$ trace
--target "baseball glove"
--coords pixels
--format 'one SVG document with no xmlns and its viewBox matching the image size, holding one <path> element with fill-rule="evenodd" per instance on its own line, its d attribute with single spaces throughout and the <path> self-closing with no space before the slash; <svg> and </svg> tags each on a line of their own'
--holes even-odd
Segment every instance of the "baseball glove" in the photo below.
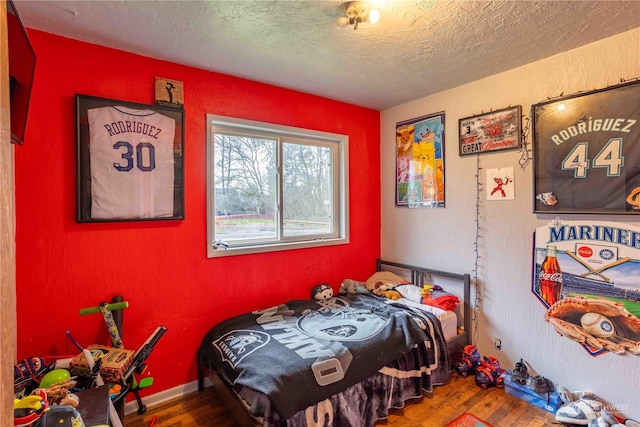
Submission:
<svg viewBox="0 0 640 427">
<path fill-rule="evenodd" d="M 634 354 L 640 354 L 640 319 L 625 309 L 623 305 L 606 299 L 593 299 L 582 297 L 567 297 L 553 304 L 545 314 L 545 321 L 549 322 L 559 334 L 597 350 L 607 350 L 619 354 L 627 352 Z M 607 337 L 595 336 L 585 330 L 581 323 L 581 318 L 586 313 L 598 313 L 610 320 L 614 330 L 612 335 Z"/>
</svg>

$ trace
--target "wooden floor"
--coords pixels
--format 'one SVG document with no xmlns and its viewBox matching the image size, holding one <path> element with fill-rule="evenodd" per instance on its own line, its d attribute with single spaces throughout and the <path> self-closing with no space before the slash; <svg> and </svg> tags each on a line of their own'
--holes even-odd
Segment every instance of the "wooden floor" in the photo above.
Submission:
<svg viewBox="0 0 640 427">
<path fill-rule="evenodd" d="M 375 426 L 412 427 L 443 427 L 465 412 L 471 413 L 497 427 L 527 427 L 558 426 L 563 425 L 555 421 L 554 414 L 536 407 L 508 394 L 502 389 L 491 388 L 487 390 L 483 390 L 476 386 L 473 377 L 463 378 L 453 374 L 448 384 L 436 387 L 433 393 L 427 394 L 422 398 L 411 402 L 402 410 L 392 410 L 387 420 L 378 421 Z M 194 393 L 167 403 L 149 408 L 144 415 L 132 414 L 125 417 L 124 427 L 149 427 L 151 420 L 156 417 L 155 427 L 198 427 L 202 426 L 235 427 L 234 421 L 221 400 L 211 387 L 200 393 Z"/>
</svg>

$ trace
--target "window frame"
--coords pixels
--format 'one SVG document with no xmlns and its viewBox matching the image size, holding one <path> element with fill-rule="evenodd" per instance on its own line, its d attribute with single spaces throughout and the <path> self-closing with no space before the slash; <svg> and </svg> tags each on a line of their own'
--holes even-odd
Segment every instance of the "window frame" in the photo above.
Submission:
<svg viewBox="0 0 640 427">
<path fill-rule="evenodd" d="M 208 258 L 316 247 L 329 246 L 349 243 L 349 187 L 348 183 L 349 137 L 345 135 L 301 128 L 211 114 L 206 114 L 207 133 L 206 140 L 206 176 L 207 254 Z M 283 226 L 282 213 L 282 154 L 279 149 L 282 143 L 302 143 L 307 145 L 334 146 L 332 162 L 333 166 L 332 177 L 333 195 L 332 226 L 333 232 L 329 234 L 287 237 L 283 234 L 270 241 L 261 240 L 249 241 L 244 245 L 233 245 L 227 248 L 214 249 L 215 231 L 215 145 L 214 136 L 216 132 L 221 133 L 255 137 L 274 138 L 281 141 L 276 144 L 278 200 L 276 226 L 281 231 Z"/>
</svg>

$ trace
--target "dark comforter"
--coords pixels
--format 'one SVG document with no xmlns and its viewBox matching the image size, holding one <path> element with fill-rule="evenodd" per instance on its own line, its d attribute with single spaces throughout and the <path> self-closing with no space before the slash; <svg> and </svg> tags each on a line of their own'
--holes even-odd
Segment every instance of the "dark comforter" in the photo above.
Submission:
<svg viewBox="0 0 640 427">
<path fill-rule="evenodd" d="M 445 378 L 448 365 L 446 347 L 439 323 L 433 315 L 387 304 L 384 299 L 368 294 L 342 295 L 327 301 L 295 300 L 268 309 L 240 315 L 224 321 L 213 327 L 204 338 L 198 353 L 199 360 L 205 367 L 215 370 L 239 390 L 249 388 L 267 396 L 281 419 L 286 419 L 306 408 L 346 390 L 385 369 L 392 369 L 392 375 L 405 376 L 396 372 L 392 362 L 403 357 L 416 347 L 421 347 L 420 363 L 406 368 L 420 376 L 429 375 L 433 366 L 443 367 Z"/>
</svg>

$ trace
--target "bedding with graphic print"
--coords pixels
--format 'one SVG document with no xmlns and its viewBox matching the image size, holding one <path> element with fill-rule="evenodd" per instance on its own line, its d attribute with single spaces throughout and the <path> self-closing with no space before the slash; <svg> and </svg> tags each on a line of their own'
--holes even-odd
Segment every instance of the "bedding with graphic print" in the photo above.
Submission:
<svg viewBox="0 0 640 427">
<path fill-rule="evenodd" d="M 402 405 L 406 398 L 419 396 L 422 389 L 431 390 L 433 385 L 443 383 L 447 380 L 449 361 L 444 338 L 437 318 L 428 312 L 386 303 L 383 298 L 368 294 L 338 295 L 330 300 L 293 300 L 281 305 L 233 317 L 214 326 L 205 336 L 198 352 L 198 358 L 202 366 L 216 372 L 235 388 L 251 405 L 253 415 L 265 417 L 265 425 L 278 425 L 282 420 L 299 417 L 301 422 L 287 425 L 305 425 L 305 412 L 312 408 L 316 413 L 331 402 L 338 407 L 332 417 L 340 416 L 339 408 L 348 409 L 338 401 L 368 383 L 395 381 L 401 386 L 406 381 L 407 387 L 390 388 L 378 398 L 370 396 L 368 401 L 379 400 L 385 404 Z M 350 425 L 365 425 L 360 413 L 349 418 L 349 409 L 342 416 L 352 419 Z M 371 416 L 375 419 L 381 418 L 379 413 Z"/>
</svg>

